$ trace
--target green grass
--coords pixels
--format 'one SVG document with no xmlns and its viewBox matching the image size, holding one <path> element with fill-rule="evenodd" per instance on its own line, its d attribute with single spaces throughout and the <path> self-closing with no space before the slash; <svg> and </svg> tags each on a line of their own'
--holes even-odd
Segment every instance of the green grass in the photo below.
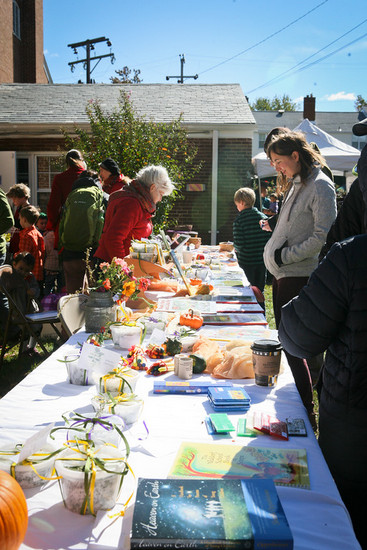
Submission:
<svg viewBox="0 0 367 550">
<path fill-rule="evenodd" d="M 31 357 L 26 355 L 21 355 L 18 359 L 19 345 L 17 345 L 8 352 L 5 355 L 2 366 L 0 368 L 0 397 L 2 397 L 22 380 L 26 376 L 40 364 L 45 360 L 45 357 L 39 346 L 38 349 L 42 355 L 36 356 Z M 55 340 L 48 337 L 44 344 L 47 350 L 47 351 L 52 353 L 58 346 Z"/>
</svg>

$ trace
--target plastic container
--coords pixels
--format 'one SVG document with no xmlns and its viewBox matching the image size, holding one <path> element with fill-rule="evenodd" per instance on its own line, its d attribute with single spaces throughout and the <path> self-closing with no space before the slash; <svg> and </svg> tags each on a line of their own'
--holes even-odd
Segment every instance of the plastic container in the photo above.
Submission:
<svg viewBox="0 0 367 550">
<path fill-rule="evenodd" d="M 81 416 L 75 416 L 75 413 L 70 413 L 69 418 L 69 429 L 67 433 L 67 439 L 72 440 L 81 439 L 90 440 L 99 445 L 108 444 L 118 447 L 121 443 L 122 439 L 121 437 L 114 427 L 115 426 L 123 431 L 125 427 L 123 420 L 119 416 L 107 414 L 98 416 L 94 413 L 85 413 Z"/>
<path fill-rule="evenodd" d="M 92 404 L 96 412 L 101 414 L 108 413 L 116 415 L 123 419 L 127 424 L 131 424 L 137 421 L 139 418 L 143 408 L 143 400 L 134 394 L 130 394 L 126 400 L 122 400 L 124 396 L 120 396 L 122 399 L 118 402 L 109 399 L 103 395 L 100 394 L 92 398 Z"/>
<path fill-rule="evenodd" d="M 14 467 L 14 476 L 15 478 L 23 489 L 28 489 L 41 486 L 47 483 L 52 476 L 54 467 L 55 456 L 48 458 L 46 457 L 56 450 L 54 446 L 50 444 L 46 444 L 41 450 L 27 458 L 30 464 L 16 464 Z M 13 454 L 10 450 L 6 455 L 6 449 L 2 449 L 0 456 L 0 469 L 12 475 L 12 465 L 17 459 L 17 453 Z"/>
<path fill-rule="evenodd" d="M 139 376 L 139 372 L 136 370 L 128 368 L 122 368 L 120 369 L 116 369 L 111 373 L 103 376 L 99 378 L 97 385 L 97 391 L 100 393 L 105 393 L 109 392 L 113 396 L 123 393 L 129 394 L 130 393 L 134 393 Z"/>
<path fill-rule="evenodd" d="M 272 386 L 276 385 L 280 367 L 282 345 L 276 340 L 261 339 L 254 341 L 251 347 L 252 351 L 252 359 L 255 376 L 255 383 L 260 386 Z"/>
<path fill-rule="evenodd" d="M 116 503 L 121 485 L 122 479 L 121 475 L 112 473 L 108 473 L 101 469 L 96 464 L 96 474 L 94 484 L 89 485 L 88 496 L 85 492 L 85 472 L 73 469 L 84 464 L 80 459 L 82 455 L 71 448 L 61 453 L 55 462 L 56 471 L 58 476 L 61 476 L 60 485 L 62 495 L 65 507 L 72 512 L 82 514 L 95 514 L 100 510 L 107 510 L 112 508 Z M 94 452 L 95 456 L 106 461 L 106 469 L 117 472 L 123 472 L 125 468 L 125 458 L 122 451 L 114 447 L 103 445 Z M 87 505 L 85 506 L 86 495 L 88 498 Z M 76 460 L 69 460 L 74 457 Z"/>
<path fill-rule="evenodd" d="M 141 327 L 134 325 L 134 326 L 123 324 L 115 323 L 110 326 L 113 341 L 115 346 L 122 349 L 128 349 L 134 345 L 138 345 L 140 342 L 142 331 Z"/>
<path fill-rule="evenodd" d="M 83 386 L 92 385 L 96 383 L 96 374 L 90 371 L 83 369 L 78 366 L 79 360 L 79 355 L 76 354 L 72 355 L 64 356 L 64 360 L 67 371 L 68 379 L 69 383 Z"/>
</svg>

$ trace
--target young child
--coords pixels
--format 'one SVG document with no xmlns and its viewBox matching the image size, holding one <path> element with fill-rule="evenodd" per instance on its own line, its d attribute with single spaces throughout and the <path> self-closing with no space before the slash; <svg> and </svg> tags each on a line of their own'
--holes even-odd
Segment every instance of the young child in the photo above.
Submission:
<svg viewBox="0 0 367 550">
<path fill-rule="evenodd" d="M 39 216 L 39 212 L 36 207 L 30 205 L 23 207 L 20 211 L 19 216 L 21 227 L 24 228 L 20 231 L 19 238 L 19 248 L 20 252 L 30 252 L 35 259 L 35 265 L 34 263 L 33 273 L 37 281 L 42 285 L 43 277 L 43 265 L 45 253 L 45 248 L 43 236 L 40 233 L 35 226 Z"/>
<path fill-rule="evenodd" d="M 62 273 L 60 269 L 59 254 L 55 247 L 55 235 L 54 231 L 46 229 L 48 218 L 46 213 L 41 212 L 37 221 L 36 226 L 40 233 L 43 235 L 45 248 L 44 273 L 43 292 L 43 296 L 48 296 L 51 292 L 60 293 L 63 286 L 63 280 Z"/>
<path fill-rule="evenodd" d="M 40 212 L 39 215 L 38 219 L 35 225 L 36 225 L 36 227 L 43 237 L 45 235 L 48 218 L 47 219 L 47 214 L 43 212 Z"/>
<path fill-rule="evenodd" d="M 277 195 L 273 193 L 273 194 L 270 195 L 270 202 L 268 210 L 269 210 L 269 214 L 267 215 L 274 215 L 278 213 L 278 202 Z"/>
<path fill-rule="evenodd" d="M 15 255 L 19 250 L 19 233 L 22 228 L 21 228 L 19 216 L 20 210 L 25 206 L 29 205 L 30 194 L 30 190 L 28 186 L 22 183 L 20 183 L 12 186 L 6 194 L 7 198 L 11 200 L 15 208 L 14 217 L 14 225 L 10 232 L 12 236 L 9 245 L 9 253 Z"/>
<path fill-rule="evenodd" d="M 19 252 L 12 262 L 12 266 L 4 266 L 1 277 L 1 282 L 14 300 L 22 313 L 33 313 L 39 310 L 36 300 L 39 295 L 39 286 L 34 276 L 31 271 L 34 267 L 35 261 L 34 257 L 28 252 Z M 4 331 L 9 312 L 9 305 L 5 296 L 0 293 L 0 326 L 2 331 Z M 15 317 L 9 328 L 8 339 L 12 340 L 18 337 L 20 333 L 20 329 L 17 325 Z M 33 337 L 30 337 L 29 343 L 22 352 L 30 355 L 39 354 L 35 348 L 35 342 Z M 35 329 L 37 332 L 37 325 Z"/>
<path fill-rule="evenodd" d="M 255 199 L 255 193 L 252 188 L 244 187 L 236 191 L 234 198 L 235 204 L 239 213 L 233 223 L 233 239 L 239 265 L 243 269 L 250 284 L 257 287 L 262 292 L 264 291 L 266 275 L 266 270 L 263 259 L 263 253 L 264 247 L 271 234 L 262 230 L 259 224 L 260 219 L 266 220 L 267 216 L 254 207 Z"/>
</svg>

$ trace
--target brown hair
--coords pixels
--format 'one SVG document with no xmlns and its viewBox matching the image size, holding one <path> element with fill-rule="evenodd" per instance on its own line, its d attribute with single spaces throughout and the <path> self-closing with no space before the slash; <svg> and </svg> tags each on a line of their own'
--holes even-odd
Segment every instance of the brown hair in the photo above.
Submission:
<svg viewBox="0 0 367 550">
<path fill-rule="evenodd" d="M 315 165 L 320 165 L 318 166 L 323 167 L 327 164 L 321 154 L 314 150 L 310 144 L 306 140 L 303 133 L 290 131 L 290 132 L 279 134 L 272 137 L 267 148 L 267 155 L 271 161 L 271 152 L 283 156 L 291 156 L 293 152 L 297 152 L 299 156 L 300 170 L 299 174 L 302 183 L 304 183 Z M 278 189 L 282 192 L 286 191 L 290 185 L 288 178 L 283 173 L 278 173 L 277 182 Z"/>
<path fill-rule="evenodd" d="M 33 255 L 29 252 L 19 252 L 13 259 L 13 264 L 16 265 L 20 261 L 24 261 L 31 271 L 34 267 L 35 263 L 35 259 Z"/>
<path fill-rule="evenodd" d="M 236 203 L 240 203 L 240 202 L 244 203 L 247 207 L 251 207 L 254 205 L 256 196 L 254 190 L 248 187 L 244 187 L 239 189 L 235 192 L 234 198 L 234 202 Z"/>
<path fill-rule="evenodd" d="M 22 183 L 21 183 L 13 185 L 6 194 L 7 197 L 12 199 L 13 198 L 25 198 L 29 199 L 30 197 L 30 190 L 29 188 L 26 184 Z"/>
<path fill-rule="evenodd" d="M 25 206 L 19 211 L 19 216 L 24 218 L 28 223 L 32 224 L 32 225 L 36 223 L 38 219 L 40 214 L 39 210 L 35 207 L 31 205 L 27 205 L 29 206 Z"/>
</svg>

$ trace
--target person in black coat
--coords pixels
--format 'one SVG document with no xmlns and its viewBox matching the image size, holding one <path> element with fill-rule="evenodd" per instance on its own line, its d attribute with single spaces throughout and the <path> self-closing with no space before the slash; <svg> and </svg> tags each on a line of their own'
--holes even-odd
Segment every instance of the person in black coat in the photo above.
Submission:
<svg viewBox="0 0 367 550">
<path fill-rule="evenodd" d="M 301 291 L 298 297 L 294 298 L 282 308 L 279 338 L 285 350 L 295 356 L 309 358 L 327 349 L 322 375 L 322 382 L 319 397 L 319 444 L 345 504 L 349 511 L 357 537 L 363 548 L 367 549 L 366 517 L 367 513 L 367 376 L 367 235 L 359 235 L 333 245 L 329 253 L 312 274 L 308 283 Z"/>
<path fill-rule="evenodd" d="M 325 244 L 320 252 L 319 259 L 323 259 L 334 243 L 355 235 L 363 234 L 367 233 L 367 145 L 365 145 L 358 161 L 357 168 L 358 178 L 352 184 L 349 191 L 346 196 L 335 220 L 328 233 Z M 367 118 L 353 126 L 352 132 L 358 136 L 367 135 Z"/>
</svg>

